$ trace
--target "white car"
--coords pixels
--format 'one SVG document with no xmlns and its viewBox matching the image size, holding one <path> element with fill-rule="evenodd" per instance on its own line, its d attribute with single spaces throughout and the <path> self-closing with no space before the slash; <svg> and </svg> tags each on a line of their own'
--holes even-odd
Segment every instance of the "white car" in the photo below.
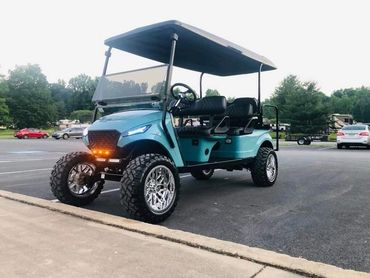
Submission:
<svg viewBox="0 0 370 278">
<path fill-rule="evenodd" d="M 344 146 L 348 148 L 351 146 L 365 146 L 370 149 L 370 135 L 369 126 L 367 125 L 361 124 L 357 124 L 355 125 L 348 125 L 339 130 L 337 134 L 337 148 L 340 149 Z"/>
</svg>

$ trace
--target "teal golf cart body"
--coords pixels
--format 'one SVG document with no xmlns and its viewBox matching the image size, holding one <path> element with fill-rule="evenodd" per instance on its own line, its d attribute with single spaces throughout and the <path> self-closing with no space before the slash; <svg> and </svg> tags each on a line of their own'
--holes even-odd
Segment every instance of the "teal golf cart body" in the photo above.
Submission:
<svg viewBox="0 0 370 278">
<path fill-rule="evenodd" d="M 277 178 L 278 166 L 277 162 L 278 138 L 275 144 L 270 135 L 270 126 L 263 121 L 263 109 L 261 102 L 260 81 L 262 72 L 275 69 L 273 63 L 264 57 L 197 28 L 177 21 L 168 21 L 136 29 L 104 41 L 108 48 L 102 76 L 92 99 L 96 106 L 92 125 L 84 131 L 83 140 L 92 153 L 81 152 L 68 154 L 56 163 L 51 178 L 51 188 L 56 197 L 63 202 L 75 205 L 83 205 L 91 202 L 99 195 L 105 180 L 121 181 L 121 203 L 133 218 L 155 223 L 162 221 L 172 213 L 178 201 L 180 184 L 179 173 L 189 172 L 197 179 L 210 179 L 215 169 L 234 170 L 250 169 L 254 183 L 258 186 L 272 186 Z M 203 74 L 230 76 L 258 73 L 258 98 L 248 97 L 237 98 L 229 104 L 224 96 L 203 96 L 202 87 Z M 106 73 L 113 48 L 138 55 L 164 64 L 148 68 L 111 74 Z M 197 93 L 187 85 L 182 83 L 170 83 L 174 66 L 200 72 L 200 91 Z M 276 107 L 272 107 L 276 112 L 276 117 L 278 122 L 278 111 Z"/>
</svg>

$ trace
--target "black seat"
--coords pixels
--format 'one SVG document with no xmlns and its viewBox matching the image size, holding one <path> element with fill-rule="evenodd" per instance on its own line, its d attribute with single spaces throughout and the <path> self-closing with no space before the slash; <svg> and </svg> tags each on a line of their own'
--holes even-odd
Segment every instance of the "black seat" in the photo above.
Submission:
<svg viewBox="0 0 370 278">
<path fill-rule="evenodd" d="M 172 115 L 181 117 L 188 116 L 207 116 L 212 117 L 219 114 L 224 114 L 226 110 L 227 104 L 226 98 L 223 96 L 211 96 L 209 97 L 205 97 L 196 101 L 190 105 L 181 109 L 174 111 Z M 195 126 L 182 126 L 177 128 L 176 130 L 179 137 L 197 137 L 199 136 L 204 137 L 209 136 L 214 128 L 212 124 L 208 126 L 203 125 Z"/>
<path fill-rule="evenodd" d="M 243 134 L 250 133 L 251 129 L 254 125 L 252 118 L 258 114 L 258 109 L 257 100 L 254 98 L 237 98 L 231 103 L 227 106 L 225 116 L 229 116 L 230 124 L 230 128 L 227 134 L 234 135 L 238 135 Z M 247 129 L 247 125 L 249 125 Z"/>
</svg>

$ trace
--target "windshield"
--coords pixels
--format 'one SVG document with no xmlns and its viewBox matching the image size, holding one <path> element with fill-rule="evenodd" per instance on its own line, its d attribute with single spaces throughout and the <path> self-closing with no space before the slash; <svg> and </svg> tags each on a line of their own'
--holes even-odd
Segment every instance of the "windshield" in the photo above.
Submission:
<svg viewBox="0 0 370 278">
<path fill-rule="evenodd" d="M 350 126 L 346 126 L 343 128 L 341 129 L 344 130 L 366 130 L 366 126 L 364 125 L 354 125 Z"/>
<path fill-rule="evenodd" d="M 157 101 L 161 101 L 163 98 L 165 90 L 165 85 L 167 65 L 158 66 L 131 71 L 111 74 L 101 77 L 93 97 L 93 102 L 100 102 L 120 104 L 123 103 L 141 103 Z"/>
</svg>

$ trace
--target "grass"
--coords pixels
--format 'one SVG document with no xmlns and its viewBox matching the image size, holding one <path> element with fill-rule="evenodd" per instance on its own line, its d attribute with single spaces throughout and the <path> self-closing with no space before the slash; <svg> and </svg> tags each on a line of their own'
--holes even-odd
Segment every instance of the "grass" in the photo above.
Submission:
<svg viewBox="0 0 370 278">
<path fill-rule="evenodd" d="M 5 130 L 0 130 L 0 139 L 12 139 L 17 138 L 13 136 L 15 135 L 16 130 L 11 129 L 7 129 Z M 49 133 L 50 136 L 56 129 L 54 128 L 50 128 L 48 129 L 42 129 L 40 130 L 45 131 Z"/>
<path fill-rule="evenodd" d="M 15 138 L 14 136 L 14 132 L 16 131 L 9 129 L 5 129 L 7 130 L 0 130 L 0 139 L 4 139 Z"/>
</svg>

